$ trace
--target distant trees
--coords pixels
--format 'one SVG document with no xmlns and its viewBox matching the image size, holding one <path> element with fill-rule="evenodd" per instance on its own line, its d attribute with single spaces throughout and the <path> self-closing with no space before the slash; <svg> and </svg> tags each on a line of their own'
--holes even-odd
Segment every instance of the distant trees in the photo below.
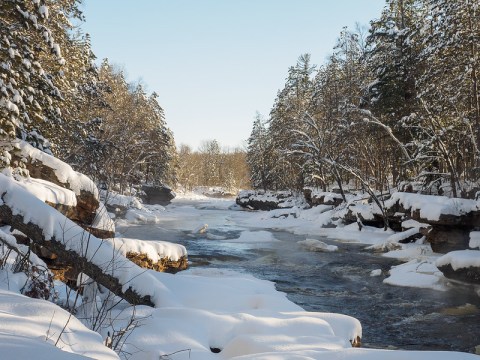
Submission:
<svg viewBox="0 0 480 360">
<path fill-rule="evenodd" d="M 189 191 L 198 186 L 209 186 L 213 187 L 217 186 L 233 191 L 238 189 L 250 187 L 248 170 L 246 160 L 246 154 L 244 150 L 237 148 L 232 150 L 228 149 L 222 149 L 217 140 L 209 140 L 202 143 L 197 151 L 192 150 L 190 146 L 183 144 L 178 148 L 178 184 L 185 190 Z"/>
<path fill-rule="evenodd" d="M 478 77 L 480 22 L 480 0 L 455 1 L 431 0 L 387 0 L 379 19 L 372 21 L 367 35 L 362 29 L 342 30 L 332 56 L 316 71 L 307 55 L 302 55 L 295 66 L 290 68 L 284 88 L 279 91 L 268 119 L 260 124 L 256 118 L 249 142 L 247 157 L 252 174 L 252 182 L 255 187 L 274 189 L 299 189 L 304 186 L 319 186 L 325 189 L 333 185 L 340 187 L 346 185 L 380 191 L 408 183 L 415 187 L 420 186 L 425 192 L 442 193 L 454 196 L 471 196 L 475 188 L 479 188 L 480 100 Z"/>
</svg>

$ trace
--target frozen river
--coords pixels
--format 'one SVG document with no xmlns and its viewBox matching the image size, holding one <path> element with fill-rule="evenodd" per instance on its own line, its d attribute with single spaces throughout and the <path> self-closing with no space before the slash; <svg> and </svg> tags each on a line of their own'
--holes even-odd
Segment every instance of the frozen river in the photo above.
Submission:
<svg viewBox="0 0 480 360">
<path fill-rule="evenodd" d="M 309 234 L 307 238 L 315 238 L 340 247 L 337 252 L 312 252 L 299 245 L 298 241 L 305 240 L 306 236 L 295 235 L 287 229 L 280 230 L 266 227 L 253 212 L 241 211 L 231 206 L 234 201 L 188 200 L 177 200 L 164 211 L 160 224 L 123 226 L 118 228 L 125 236 L 145 240 L 163 240 L 183 244 L 188 250 L 190 266 L 216 267 L 251 273 L 257 277 L 275 282 L 277 289 L 287 294 L 289 299 L 307 310 L 340 313 L 353 316 L 361 321 L 363 329 L 363 347 L 412 349 L 419 350 L 451 350 L 472 352 L 474 347 L 480 344 L 480 298 L 471 287 L 458 285 L 450 286 L 447 291 L 392 286 L 382 283 L 390 268 L 398 262 L 365 250 L 363 245 L 339 242 Z M 199 234 L 193 231 L 208 223 L 207 233 Z M 382 276 L 371 277 L 370 272 L 376 269 L 382 269 Z"/>
</svg>

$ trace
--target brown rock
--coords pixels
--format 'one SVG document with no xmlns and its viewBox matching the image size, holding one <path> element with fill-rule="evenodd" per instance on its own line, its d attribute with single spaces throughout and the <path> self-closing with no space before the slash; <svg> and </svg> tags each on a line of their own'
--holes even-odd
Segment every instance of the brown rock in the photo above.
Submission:
<svg viewBox="0 0 480 360">
<path fill-rule="evenodd" d="M 343 203 L 343 199 L 340 194 L 334 193 L 323 193 L 317 194 L 313 193 L 311 189 L 304 189 L 303 192 L 305 199 L 310 206 L 327 205 L 336 207 Z"/>
<path fill-rule="evenodd" d="M 71 184 L 63 181 L 57 177 L 56 170 L 52 168 L 47 164 L 41 161 L 40 158 L 48 158 L 52 163 L 70 167 L 70 166 L 58 159 L 42 153 L 42 156 L 33 157 L 29 157 L 29 152 L 17 149 L 11 152 L 12 156 L 12 162 L 20 162 L 24 164 L 31 177 L 48 181 L 66 189 L 73 190 Z M 96 211 L 99 206 L 99 201 L 97 196 L 96 187 L 92 181 L 92 190 L 82 189 L 76 194 L 77 206 L 73 207 L 57 204 L 48 204 L 53 206 L 58 210 L 74 221 L 86 224 L 91 224 L 94 220 Z M 24 147 L 31 148 L 29 144 L 21 143 Z M 34 149 L 34 151 L 40 152 L 40 150 Z"/>
<path fill-rule="evenodd" d="M 142 253 L 138 253 L 128 252 L 126 255 L 127 258 L 139 266 L 143 268 L 150 269 L 160 272 L 175 273 L 182 270 L 186 270 L 188 267 L 188 260 L 187 256 L 183 256 L 178 260 L 172 260 L 166 257 L 162 258 L 157 262 L 153 262 L 147 255 Z"/>
<path fill-rule="evenodd" d="M 144 203 L 148 204 L 152 204 L 167 205 L 175 198 L 175 194 L 172 189 L 167 186 L 161 185 L 163 186 L 155 185 L 142 185 L 141 189 L 144 194 L 141 197 Z"/>
<path fill-rule="evenodd" d="M 424 229 L 420 231 L 426 238 L 426 239 L 431 245 L 433 251 L 439 253 L 445 253 L 456 250 L 468 249 L 470 229 L 466 228 L 458 228 L 451 226 L 437 225 L 433 225 L 428 229 Z"/>
<path fill-rule="evenodd" d="M 293 202 L 290 204 L 286 204 L 289 200 L 293 200 L 293 193 L 289 191 L 273 192 L 267 191 L 258 190 L 260 191 L 243 191 L 239 193 L 236 199 L 236 204 L 245 208 L 253 210 L 260 210 L 267 211 L 282 208 L 293 208 Z"/>
</svg>

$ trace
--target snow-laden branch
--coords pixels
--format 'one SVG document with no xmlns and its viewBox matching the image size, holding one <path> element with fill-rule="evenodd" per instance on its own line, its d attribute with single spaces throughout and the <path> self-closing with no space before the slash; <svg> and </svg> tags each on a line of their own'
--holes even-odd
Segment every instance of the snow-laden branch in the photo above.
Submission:
<svg viewBox="0 0 480 360">
<path fill-rule="evenodd" d="M 377 118 L 368 110 L 356 108 L 350 111 L 356 111 L 365 116 L 367 116 L 362 119 L 364 123 L 376 125 L 384 129 L 387 134 L 399 147 L 408 161 L 411 162 L 412 160 L 405 146 L 393 133 L 392 129 L 388 126 L 384 124 Z"/>
</svg>

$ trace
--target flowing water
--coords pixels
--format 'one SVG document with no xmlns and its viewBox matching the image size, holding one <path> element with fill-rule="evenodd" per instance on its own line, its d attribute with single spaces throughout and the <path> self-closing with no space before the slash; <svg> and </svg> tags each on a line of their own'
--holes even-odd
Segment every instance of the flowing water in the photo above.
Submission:
<svg viewBox="0 0 480 360">
<path fill-rule="evenodd" d="M 173 215 L 166 213 L 165 220 L 158 225 L 145 225 L 120 228 L 127 236 L 145 240 L 163 240 L 183 244 L 187 249 L 191 266 L 206 266 L 224 268 L 250 273 L 260 278 L 275 282 L 278 290 L 286 293 L 289 299 L 309 311 L 334 312 L 353 316 L 361 321 L 363 329 L 362 346 L 367 347 L 424 350 L 451 350 L 473 352 L 475 347 L 480 344 L 480 298 L 473 287 L 457 284 L 446 291 L 390 286 L 382 282 L 391 266 L 396 265 L 395 261 L 364 250 L 360 245 L 341 243 L 316 237 L 327 243 L 337 245 L 340 251 L 329 253 L 308 251 L 296 243 L 306 238 L 286 231 L 260 228 L 258 223 L 248 223 L 252 213 L 241 211 L 233 211 L 224 206 L 218 207 L 199 202 L 177 201 L 167 207 L 173 210 Z M 236 242 L 230 241 L 239 237 L 242 231 L 269 231 L 277 241 L 271 242 Z M 207 235 L 192 235 L 191 229 L 203 223 L 210 225 Z M 375 269 L 382 269 L 382 276 L 371 277 L 370 272 Z"/>
</svg>

